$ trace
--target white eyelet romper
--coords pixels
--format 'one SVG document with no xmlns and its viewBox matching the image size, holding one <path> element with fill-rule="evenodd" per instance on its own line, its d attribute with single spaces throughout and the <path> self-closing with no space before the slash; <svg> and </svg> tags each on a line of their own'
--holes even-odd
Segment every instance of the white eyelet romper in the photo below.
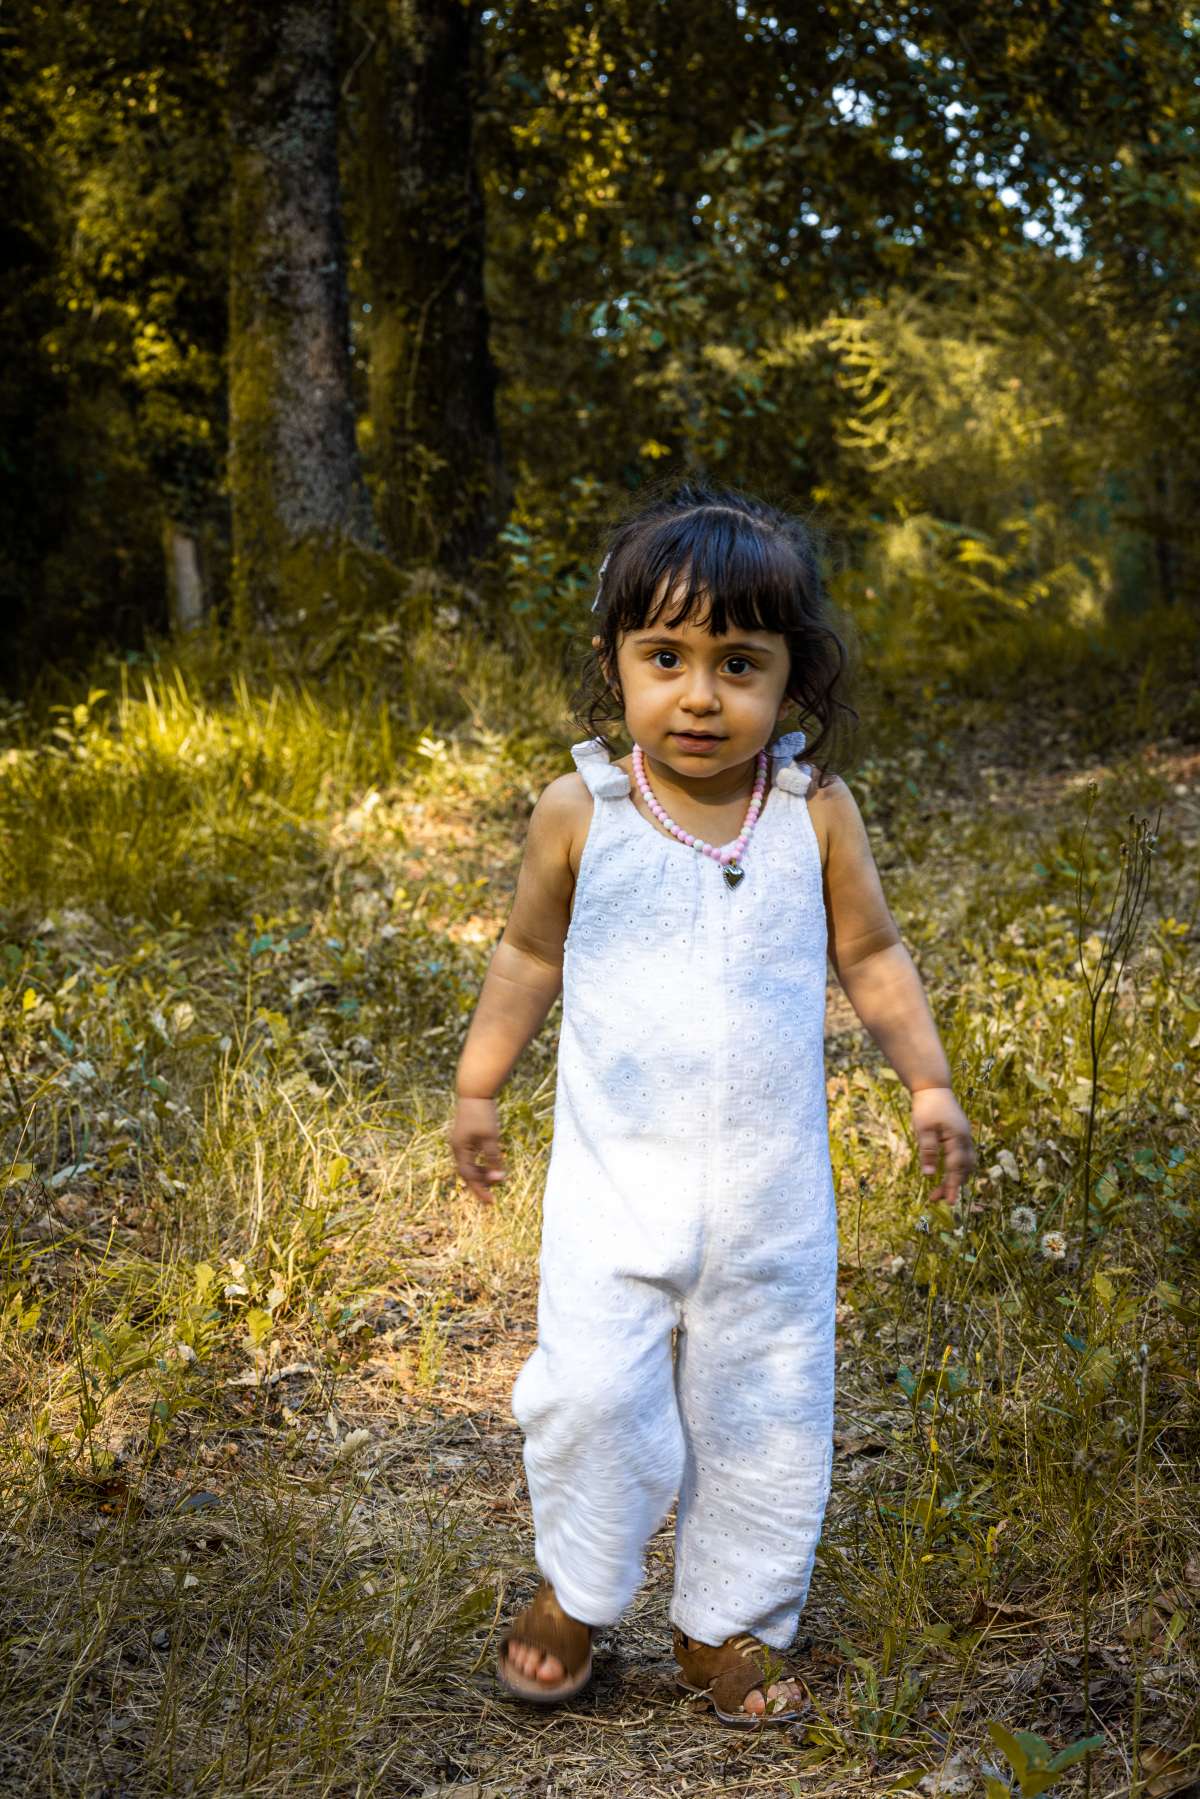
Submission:
<svg viewBox="0 0 1200 1799">
<path fill-rule="evenodd" d="M 792 1643 L 809 1584 L 831 1473 L 837 1237 L 823 1064 L 827 937 L 819 847 L 808 809 L 809 766 L 792 764 L 805 739 L 793 732 L 772 747 L 775 775 L 745 857 L 745 879 L 731 889 L 716 862 L 661 832 L 634 806 L 629 781 L 596 738 L 571 750 L 594 801 L 566 945 L 553 1144 L 544 1196 L 537 1345 L 514 1384 L 513 1412 L 522 1429 L 539 1568 L 570 1615 L 597 1626 L 617 1620 L 643 1580 L 645 1547 L 679 1494 L 671 1622 L 708 1644 L 748 1630 L 780 1650 Z"/>
</svg>

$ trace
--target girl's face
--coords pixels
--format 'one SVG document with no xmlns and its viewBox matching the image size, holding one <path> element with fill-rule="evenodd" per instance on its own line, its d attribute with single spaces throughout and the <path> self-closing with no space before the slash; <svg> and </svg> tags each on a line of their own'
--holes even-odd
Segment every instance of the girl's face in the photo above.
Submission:
<svg viewBox="0 0 1200 1799">
<path fill-rule="evenodd" d="M 734 627 L 723 637 L 709 635 L 702 615 L 671 628 L 659 621 L 622 636 L 617 647 L 618 672 L 627 729 L 646 754 L 684 778 L 706 779 L 740 767 L 766 745 L 788 704 L 784 696 L 789 673 L 789 651 L 782 634 Z M 669 617 L 674 607 L 666 605 L 659 613 Z"/>
</svg>

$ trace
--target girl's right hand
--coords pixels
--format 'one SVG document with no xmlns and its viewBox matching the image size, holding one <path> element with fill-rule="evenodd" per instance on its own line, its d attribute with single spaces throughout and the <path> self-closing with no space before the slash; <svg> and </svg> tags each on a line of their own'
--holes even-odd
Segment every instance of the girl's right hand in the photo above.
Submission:
<svg viewBox="0 0 1200 1799">
<path fill-rule="evenodd" d="M 500 1142 L 498 1111 L 495 1099 L 459 1097 L 449 1135 L 457 1174 L 476 1198 L 485 1203 L 492 1203 L 491 1186 L 506 1179 Z"/>
</svg>

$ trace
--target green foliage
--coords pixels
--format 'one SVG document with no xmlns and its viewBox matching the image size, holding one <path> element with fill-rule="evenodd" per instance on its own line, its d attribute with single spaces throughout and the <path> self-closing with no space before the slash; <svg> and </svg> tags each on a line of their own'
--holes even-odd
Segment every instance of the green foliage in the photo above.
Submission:
<svg viewBox="0 0 1200 1799">
<path fill-rule="evenodd" d="M 135 641 L 166 620 L 162 542 L 164 519 L 180 522 L 204 541 L 209 578 L 220 588 L 225 437 L 226 220 L 221 68 L 210 13 L 186 0 L 170 0 L 143 18 L 127 7 L 19 5 L 6 42 L 6 73 L 14 78 L 5 121 L 18 123 L 12 153 L 19 161 L 23 211 L 37 222 L 38 250 L 22 306 L 0 317 L 0 336 L 14 400 L 28 413 L 5 438 L 22 487 L 24 518 L 15 512 L 3 576 L 10 680 L 14 653 L 27 670 L 49 652 L 91 655 L 97 636 Z M 29 540 L 43 519 L 53 524 L 49 541 Z"/>
<path fill-rule="evenodd" d="M 993 1741 L 1006 1757 L 1012 1767 L 1022 1799 L 1035 1799 L 1057 1782 L 1060 1775 L 1087 1755 L 1103 1746 L 1106 1739 L 1101 1735 L 1087 1736 L 1055 1754 L 1042 1738 L 1029 1731 L 1012 1731 L 994 1720 L 987 1726 Z M 989 1776 L 986 1783 L 988 1799 L 1002 1799 L 1009 1790 L 1004 1782 Z"/>
<path fill-rule="evenodd" d="M 1198 446 L 1187 391 L 1181 283 L 1195 256 L 1195 197 L 1161 180 L 1180 119 L 1194 112 L 1187 33 L 1167 14 L 1130 19 L 1118 58 L 1108 53 L 1102 16 L 1083 4 L 1019 33 L 1005 10 L 988 6 L 974 16 L 969 45 L 936 14 L 833 6 L 809 32 L 783 32 L 700 8 L 675 54 L 720 73 L 689 84 L 688 123 L 649 98 L 672 63 L 650 18 L 620 5 L 589 30 L 545 7 L 533 18 L 496 15 L 492 29 L 519 116 L 489 119 L 498 353 L 505 369 L 504 436 L 520 474 L 511 569 L 522 614 L 556 625 L 589 587 L 577 534 L 648 475 L 695 464 L 819 508 L 842 545 L 840 590 L 877 659 L 949 679 L 1086 658 L 1100 627 L 1118 613 L 1183 603 L 1196 584 L 1186 513 Z M 1131 219 L 1174 247 L 1150 275 L 1145 257 L 1115 248 Z M 563 505 L 563 471 L 602 489 L 586 507 Z M 1112 158 L 1094 154 L 1100 93 Z M 1162 103 L 1163 129 L 1142 130 L 1151 90 Z M 1052 47 L 1070 40 L 1069 69 Z M 1195 643 L 1190 609 L 1180 628 Z"/>
<path fill-rule="evenodd" d="M 480 21 L 474 145 L 486 206 L 486 285 L 502 441 L 514 498 L 509 529 L 479 566 L 480 600 L 523 633 L 567 635 L 591 586 L 603 520 L 653 473 L 699 465 L 822 511 L 839 543 L 839 588 L 878 661 L 957 681 L 1105 654 L 1104 630 L 1115 618 L 1174 608 L 1194 642 L 1196 432 L 1187 376 L 1196 356 L 1186 295 L 1198 243 L 1195 195 L 1175 174 L 1196 122 L 1192 40 L 1171 9 L 1131 13 L 1114 52 L 1109 22 L 1082 1 L 1017 31 L 1008 8 L 976 8 L 968 43 L 940 14 L 836 4 L 805 32 L 702 4 L 664 38 L 657 14 L 620 2 L 585 22 L 557 3 L 491 11 Z M 223 592 L 228 253 L 227 46 L 211 10 L 174 0 L 145 19 L 128 7 L 52 9 L 24 0 L 6 50 L 9 202 L 21 281 L 0 318 L 13 495 L 1 571 L 24 649 L 111 632 L 133 642 L 163 617 L 162 520 L 183 520 Z M 396 371 L 395 320 L 364 312 L 381 211 L 366 204 L 388 97 L 377 93 L 377 35 L 356 18 L 342 45 L 357 316 L 354 339 L 359 410 L 366 410 L 374 355 L 384 384 L 436 411 L 442 397 Z M 429 497 L 445 474 L 444 420 L 405 415 L 406 473 L 375 472 L 397 506 L 438 534 Z M 299 569 L 292 609 L 310 612 L 325 591 L 356 611 L 369 571 L 361 564 Z M 1143 722 L 1178 646 L 1165 631 L 1150 668 L 1138 628 L 1110 652 L 1144 670 Z M 457 305 L 452 280 L 421 308 Z M 259 586 L 279 576 L 267 555 Z"/>
</svg>

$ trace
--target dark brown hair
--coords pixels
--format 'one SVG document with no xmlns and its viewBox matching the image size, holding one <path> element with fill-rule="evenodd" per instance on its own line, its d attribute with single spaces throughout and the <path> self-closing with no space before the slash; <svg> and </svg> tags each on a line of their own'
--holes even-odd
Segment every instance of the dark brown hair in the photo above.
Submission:
<svg viewBox="0 0 1200 1799">
<path fill-rule="evenodd" d="M 808 738 L 804 754 L 819 768 L 818 785 L 838 761 L 858 714 L 845 696 L 849 671 L 848 656 L 820 576 L 818 539 L 805 521 L 778 506 L 703 478 L 678 479 L 611 529 L 596 606 L 589 620 L 601 643 L 585 657 L 572 707 L 577 724 L 614 751 L 604 727 L 620 720 L 623 709 L 617 678 L 617 646 L 621 637 L 659 619 L 671 628 L 708 609 L 707 630 L 723 636 L 731 626 L 784 635 L 791 664 L 785 694 L 796 706 Z M 669 619 L 653 601 L 665 574 L 665 597 L 683 580 L 687 585 Z"/>
</svg>

